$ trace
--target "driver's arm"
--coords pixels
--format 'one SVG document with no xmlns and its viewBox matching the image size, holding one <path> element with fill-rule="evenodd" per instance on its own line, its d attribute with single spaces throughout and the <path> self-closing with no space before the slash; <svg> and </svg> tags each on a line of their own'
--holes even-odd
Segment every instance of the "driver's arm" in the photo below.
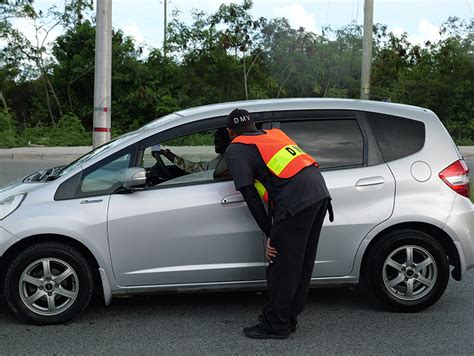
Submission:
<svg viewBox="0 0 474 356">
<path fill-rule="evenodd" d="M 188 173 L 195 173 L 204 171 L 208 170 L 208 162 L 194 162 L 183 158 L 178 156 L 172 152 L 168 149 L 160 151 L 163 155 L 175 165 L 179 168 Z"/>
</svg>

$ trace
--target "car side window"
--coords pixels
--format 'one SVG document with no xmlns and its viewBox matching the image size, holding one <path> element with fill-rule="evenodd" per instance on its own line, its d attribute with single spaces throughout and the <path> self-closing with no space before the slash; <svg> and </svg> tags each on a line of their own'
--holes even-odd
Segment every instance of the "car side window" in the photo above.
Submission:
<svg viewBox="0 0 474 356">
<path fill-rule="evenodd" d="M 366 113 L 366 116 L 381 150 L 383 157 L 386 162 L 398 159 L 415 153 L 423 148 L 425 141 L 425 126 L 423 122 L 405 118 L 382 114 L 374 113 Z"/>
<path fill-rule="evenodd" d="M 356 119 L 330 119 L 326 120 L 288 121 L 280 122 L 280 128 L 302 148 L 307 153 L 313 156 L 319 162 L 321 169 L 333 169 L 342 167 L 357 166 L 364 164 L 364 141 L 361 130 Z"/>
<path fill-rule="evenodd" d="M 181 136 L 170 139 L 163 142 L 157 142 L 144 148 L 141 161 L 141 165 L 147 172 L 147 176 L 148 186 L 158 186 L 162 187 L 171 185 L 182 184 L 188 184 L 213 181 L 218 179 L 229 178 L 224 156 L 225 150 L 230 142 L 230 139 L 224 127 L 216 129 L 208 130 Z"/>
<path fill-rule="evenodd" d="M 121 184 L 121 178 L 124 171 L 130 167 L 131 155 L 130 153 L 126 153 L 117 158 L 96 168 L 82 177 L 79 187 L 79 191 L 82 196 L 86 195 L 109 194 L 116 190 Z"/>
</svg>

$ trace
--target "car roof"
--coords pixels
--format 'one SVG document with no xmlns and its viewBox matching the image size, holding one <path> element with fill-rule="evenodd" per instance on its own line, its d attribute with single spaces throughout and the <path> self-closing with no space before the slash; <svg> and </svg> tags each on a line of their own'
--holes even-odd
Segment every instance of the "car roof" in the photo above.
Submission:
<svg viewBox="0 0 474 356">
<path fill-rule="evenodd" d="M 354 99 L 320 98 L 287 98 L 283 99 L 273 99 L 251 100 L 230 102 L 200 106 L 176 112 L 181 116 L 206 116 L 211 113 L 216 116 L 226 115 L 236 108 L 246 109 L 250 112 L 271 111 L 296 110 L 359 110 L 383 113 L 396 111 L 401 113 L 418 112 L 425 110 L 419 107 L 401 104 L 387 102 L 373 101 Z"/>
<path fill-rule="evenodd" d="M 178 111 L 170 115 L 155 120 L 143 127 L 161 129 L 165 127 L 175 126 L 195 121 L 206 118 L 224 116 L 228 115 L 233 109 L 238 108 L 247 110 L 251 113 L 256 112 L 300 110 L 345 110 L 375 112 L 390 115 L 400 116 L 404 117 L 422 119 L 429 110 L 415 106 L 386 102 L 351 99 L 323 98 L 287 98 L 283 99 L 272 99 L 250 100 L 230 102 L 206 105 L 191 108 Z"/>
</svg>

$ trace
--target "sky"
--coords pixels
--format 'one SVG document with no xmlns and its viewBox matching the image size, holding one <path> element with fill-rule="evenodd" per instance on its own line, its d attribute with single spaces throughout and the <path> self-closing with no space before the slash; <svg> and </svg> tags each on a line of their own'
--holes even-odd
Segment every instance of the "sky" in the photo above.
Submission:
<svg viewBox="0 0 474 356">
<path fill-rule="evenodd" d="M 439 27 L 450 16 L 456 16 L 463 19 L 474 18 L 474 0 L 374 0 L 374 23 L 383 23 L 397 35 L 407 31 L 410 42 L 421 44 L 428 40 L 433 41 L 439 39 Z M 262 16 L 267 18 L 286 17 L 294 28 L 302 27 L 319 34 L 324 26 L 340 27 L 355 22 L 359 24 L 363 24 L 363 14 L 364 0 L 254 0 L 254 5 L 251 11 L 253 16 L 257 18 Z M 151 47 L 161 47 L 163 39 L 164 0 L 112 0 L 112 22 L 115 29 L 120 28 L 128 35 L 132 36 L 138 43 Z M 242 2 L 239 0 L 168 0 L 168 19 L 170 19 L 174 10 L 179 11 L 181 19 L 188 23 L 192 22 L 191 11 L 195 9 L 210 13 L 215 12 L 221 3 Z M 35 8 L 44 10 L 53 5 L 62 6 L 65 0 L 34 0 Z M 34 39 L 34 31 L 32 26 L 24 20 L 17 20 L 14 25 L 30 38 Z M 52 40 L 62 32 L 58 27 L 49 34 L 48 41 Z"/>
</svg>

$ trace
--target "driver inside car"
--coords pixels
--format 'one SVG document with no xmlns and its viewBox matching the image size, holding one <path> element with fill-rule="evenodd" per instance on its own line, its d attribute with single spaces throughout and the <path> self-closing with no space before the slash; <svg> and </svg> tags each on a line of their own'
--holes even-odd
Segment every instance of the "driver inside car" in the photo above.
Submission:
<svg viewBox="0 0 474 356">
<path fill-rule="evenodd" d="M 160 176 L 160 172 L 162 171 L 160 162 L 161 160 L 160 154 L 164 156 L 176 166 L 187 174 L 195 173 L 214 169 L 213 178 L 225 178 L 230 177 L 225 160 L 224 155 L 226 149 L 230 143 L 230 139 L 225 128 L 220 128 L 215 131 L 214 138 L 215 151 L 218 155 L 210 161 L 194 162 L 186 159 L 177 155 L 168 149 L 161 149 L 161 145 L 159 144 L 152 146 L 151 151 L 152 156 L 156 159 L 157 163 L 149 169 L 149 182 L 153 185 L 158 184 L 164 180 Z"/>
</svg>

